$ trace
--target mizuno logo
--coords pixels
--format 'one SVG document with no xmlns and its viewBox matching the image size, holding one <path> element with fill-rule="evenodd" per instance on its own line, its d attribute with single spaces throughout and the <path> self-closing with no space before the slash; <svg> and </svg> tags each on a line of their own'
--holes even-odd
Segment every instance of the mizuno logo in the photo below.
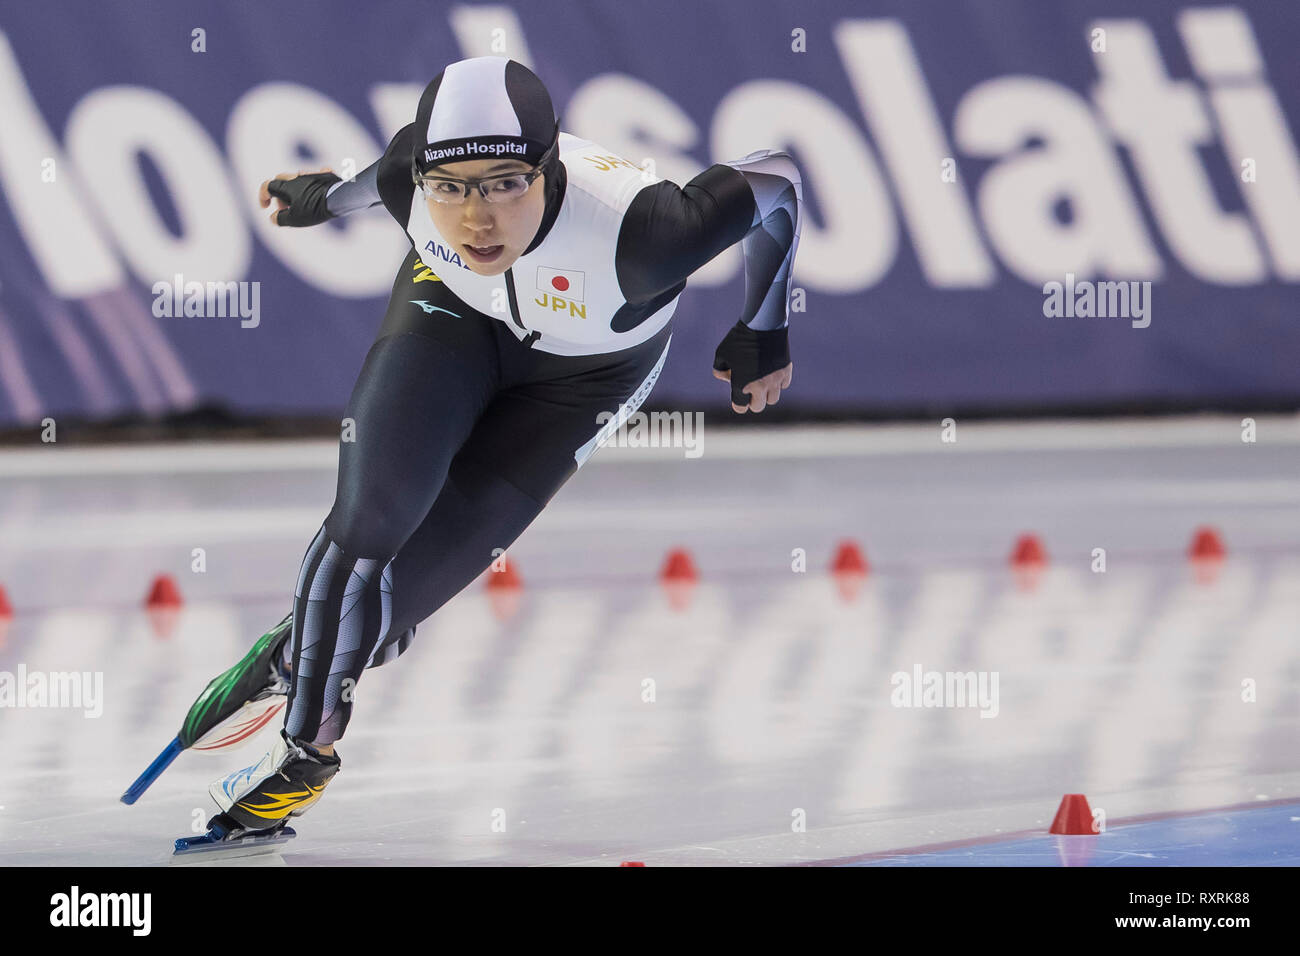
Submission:
<svg viewBox="0 0 1300 956">
<path fill-rule="evenodd" d="M 424 300 L 407 300 L 414 304 L 419 305 L 427 315 L 437 311 L 444 312 L 452 315 L 456 317 L 461 317 L 456 313 L 452 312 L 443 308 L 435 306 Z"/>
</svg>

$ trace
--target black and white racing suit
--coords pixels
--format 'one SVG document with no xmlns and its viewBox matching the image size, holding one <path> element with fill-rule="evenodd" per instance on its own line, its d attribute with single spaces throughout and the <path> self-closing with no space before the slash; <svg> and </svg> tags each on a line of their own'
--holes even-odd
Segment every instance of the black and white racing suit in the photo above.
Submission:
<svg viewBox="0 0 1300 956">
<path fill-rule="evenodd" d="M 412 248 L 396 275 L 385 317 L 346 407 L 356 440 L 341 442 L 336 500 L 304 557 L 294 597 L 293 678 L 285 729 L 303 741 L 328 744 L 342 737 L 352 708 L 346 688 L 368 667 L 386 663 L 407 648 L 416 626 L 477 577 L 515 540 L 594 451 L 644 401 L 664 365 L 677 301 L 690 275 L 729 246 L 743 241 L 747 294 L 740 321 L 729 338 L 779 340 L 782 347 L 757 350 L 757 377 L 789 363 L 784 341 L 790 273 L 798 242 L 801 181 L 793 160 L 783 152 L 766 150 L 706 169 L 683 187 L 654 177 L 595 143 L 561 132 L 558 182 L 535 239 L 504 275 L 482 276 L 471 271 L 435 227 L 411 175 L 415 124 L 400 129 L 379 162 L 328 192 L 328 211 L 337 216 L 381 203 L 406 232 Z M 746 383 L 733 374 L 733 399 Z"/>
</svg>

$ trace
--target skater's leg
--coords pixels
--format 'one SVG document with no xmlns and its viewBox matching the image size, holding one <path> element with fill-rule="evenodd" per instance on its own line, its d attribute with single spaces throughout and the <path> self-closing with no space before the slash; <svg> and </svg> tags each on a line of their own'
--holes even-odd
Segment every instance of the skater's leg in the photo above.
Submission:
<svg viewBox="0 0 1300 956">
<path fill-rule="evenodd" d="M 399 551 L 391 566 L 394 589 L 391 633 L 401 638 L 481 574 L 503 550 L 511 545 L 543 509 L 545 503 L 525 493 L 499 474 L 504 463 L 491 464 L 457 457 L 439 496 L 423 523 Z M 393 657 L 403 649 L 398 643 L 398 649 L 382 648 Z"/>
<path fill-rule="evenodd" d="M 508 549 L 593 451 L 602 412 L 635 411 L 652 386 L 666 354 L 670 328 L 640 347 L 610 356 L 569 359 L 538 355 L 529 360 L 532 374 L 494 399 L 453 461 L 446 482 L 425 520 L 399 551 L 391 565 L 393 588 L 391 635 L 408 639 L 411 630 L 481 574 L 495 559 L 494 549 Z"/>
<path fill-rule="evenodd" d="M 393 590 L 390 561 L 427 515 L 442 488 L 452 460 L 496 390 L 500 373 L 492 320 L 467 310 L 437 282 L 418 289 L 412 254 L 399 275 L 381 335 L 369 352 L 345 412 L 353 422 L 351 440 L 342 440 L 336 501 L 306 553 L 295 591 L 291 688 L 284 729 L 297 740 L 325 746 L 341 737 L 351 712 L 351 690 L 379 643 L 402 635 L 390 627 Z M 431 299 L 458 313 L 430 316 L 413 299 Z"/>
<path fill-rule="evenodd" d="M 671 326 L 641 346 L 604 356 L 560 357 L 525 350 L 498 329 L 493 329 L 505 343 L 498 374 L 506 385 L 488 404 L 448 466 L 438 494 L 419 523 L 384 567 L 364 567 L 377 594 L 379 626 L 362 632 L 362 639 L 332 647 L 328 668 L 331 712 L 314 721 L 314 744 L 328 744 L 340 738 L 352 705 L 342 697 L 343 680 L 356 680 L 363 668 L 394 659 L 410 641 L 414 627 L 467 585 L 493 561 L 495 549 L 508 548 L 595 449 L 598 438 L 617 427 L 618 420 L 602 425 L 603 416 L 633 413 L 652 388 L 666 356 Z M 304 561 L 304 576 L 317 576 L 328 558 L 329 521 Z M 316 601 L 333 601 L 342 606 L 342 597 L 317 589 Z M 299 588 L 299 609 L 312 603 L 304 581 Z M 337 620 L 335 611 L 327 610 L 325 620 Z M 302 730 L 289 731 L 307 740 Z"/>
<path fill-rule="evenodd" d="M 382 651 L 373 655 L 367 667 L 380 666 L 397 657 L 409 646 L 415 635 L 414 626 L 396 632 L 390 625 L 387 638 Z M 279 672 L 286 682 L 291 683 L 293 650 L 292 640 L 285 639 L 281 642 L 277 659 Z M 292 605 L 288 616 L 290 637 L 292 630 Z"/>
<path fill-rule="evenodd" d="M 367 355 L 347 407 L 335 503 L 308 549 L 297 582 L 291 620 L 292 674 L 284 727 L 272 749 L 256 764 L 217 780 L 208 790 L 222 812 L 210 822 L 210 834 L 274 828 L 313 805 L 342 764 L 331 745 L 343 732 L 351 710 L 349 689 L 385 638 L 410 639 L 391 630 L 391 560 L 433 507 L 455 455 L 498 388 L 501 370 L 497 323 L 460 304 L 411 253 L 399 272 L 380 334 Z M 424 307 L 438 302 L 436 318 Z M 270 658 L 270 644 L 263 643 L 264 658 Z"/>
</svg>

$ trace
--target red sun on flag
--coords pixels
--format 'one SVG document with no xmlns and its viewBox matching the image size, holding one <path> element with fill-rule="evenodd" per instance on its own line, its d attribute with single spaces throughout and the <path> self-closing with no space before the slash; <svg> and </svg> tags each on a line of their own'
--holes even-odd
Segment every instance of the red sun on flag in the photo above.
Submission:
<svg viewBox="0 0 1300 956">
<path fill-rule="evenodd" d="M 583 302 L 585 294 L 585 272 L 578 270 L 569 270 L 546 267 L 539 267 L 537 271 L 537 289 L 548 294 L 562 294 L 566 300 L 574 302 Z"/>
</svg>

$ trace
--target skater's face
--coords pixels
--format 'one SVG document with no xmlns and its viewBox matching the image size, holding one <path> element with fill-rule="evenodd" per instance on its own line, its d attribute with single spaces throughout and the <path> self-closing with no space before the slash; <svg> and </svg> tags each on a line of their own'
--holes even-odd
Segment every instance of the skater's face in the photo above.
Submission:
<svg viewBox="0 0 1300 956">
<path fill-rule="evenodd" d="M 470 270 L 481 275 L 500 275 L 511 267 L 535 236 L 545 212 L 545 176 L 538 176 L 517 196 L 501 202 L 487 202 L 477 187 L 470 188 L 469 195 L 462 203 L 441 202 L 427 194 L 425 199 L 429 214 L 437 231 L 452 244 Z M 516 160 L 498 160 L 484 159 L 443 164 L 429 171 L 427 175 L 467 180 L 531 171 L 533 167 Z"/>
</svg>

